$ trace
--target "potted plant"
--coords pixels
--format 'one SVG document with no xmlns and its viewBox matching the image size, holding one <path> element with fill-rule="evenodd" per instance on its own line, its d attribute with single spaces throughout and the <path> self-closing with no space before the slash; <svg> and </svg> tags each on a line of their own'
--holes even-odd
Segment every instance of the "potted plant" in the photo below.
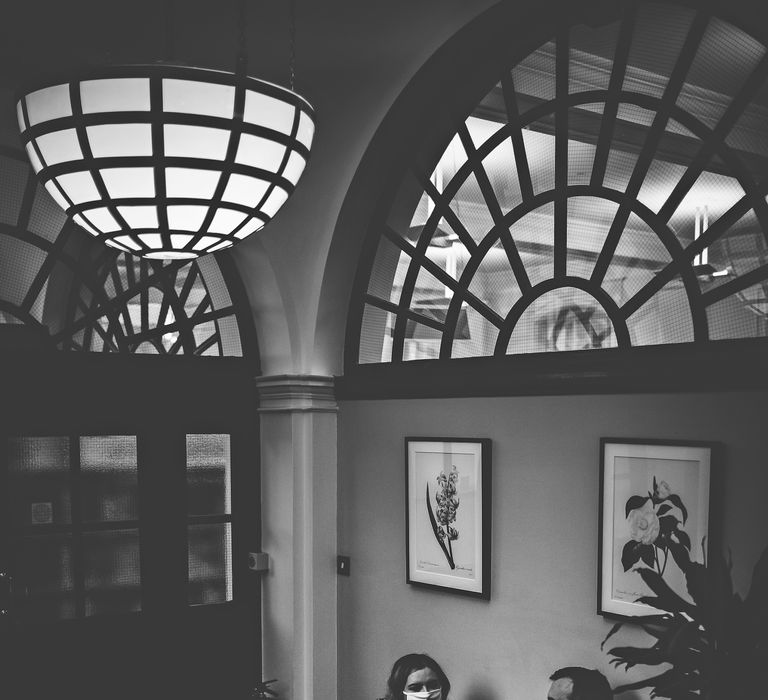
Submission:
<svg viewBox="0 0 768 700">
<path fill-rule="evenodd" d="M 637 600 L 661 611 L 661 615 L 637 619 L 637 624 L 654 640 L 649 647 L 616 646 L 608 650 L 612 665 L 627 670 L 634 666 L 663 666 L 660 672 L 642 680 L 614 688 L 614 694 L 636 689 L 651 688 L 651 696 L 681 700 L 751 700 L 768 697 L 768 547 L 754 567 L 749 594 L 744 598 L 734 592 L 731 575 L 732 561 L 721 554 L 702 564 L 691 561 L 686 547 L 673 542 L 669 550 L 684 573 L 691 603 L 672 591 L 658 570 L 642 566 L 635 569 L 653 593 Z M 603 650 L 606 643 L 626 622 L 618 622 L 610 631 L 601 645 Z"/>
</svg>

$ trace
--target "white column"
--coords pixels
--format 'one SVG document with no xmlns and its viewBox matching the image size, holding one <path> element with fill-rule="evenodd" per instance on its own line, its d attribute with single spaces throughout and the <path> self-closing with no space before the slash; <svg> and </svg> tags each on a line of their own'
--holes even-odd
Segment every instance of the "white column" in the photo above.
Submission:
<svg viewBox="0 0 768 700">
<path fill-rule="evenodd" d="M 337 597 L 336 564 L 337 542 L 337 409 L 331 377 L 304 375 L 282 375 L 256 378 L 260 401 L 262 509 L 262 549 L 270 555 L 270 569 L 263 579 L 263 679 L 277 678 L 279 682 L 273 686 L 282 700 L 335 700 L 337 696 Z"/>
</svg>

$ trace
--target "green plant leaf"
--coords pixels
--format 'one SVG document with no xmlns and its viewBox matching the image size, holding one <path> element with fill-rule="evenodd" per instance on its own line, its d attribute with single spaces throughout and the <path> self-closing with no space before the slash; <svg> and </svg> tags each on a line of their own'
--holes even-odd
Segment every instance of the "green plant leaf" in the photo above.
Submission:
<svg viewBox="0 0 768 700">
<path fill-rule="evenodd" d="M 634 495 L 629 498 L 626 503 L 625 512 L 626 510 L 625 517 L 628 517 L 631 511 L 642 507 L 649 500 L 650 496 L 644 496 Z"/>
<path fill-rule="evenodd" d="M 653 688 L 659 685 L 663 685 L 666 683 L 678 681 L 677 675 L 674 669 L 670 669 L 660 674 L 641 680 L 631 683 L 619 686 L 613 689 L 614 696 L 624 692 L 632 690 L 636 690 L 649 687 Z"/>
<path fill-rule="evenodd" d="M 659 516 L 663 515 L 671 510 L 672 510 L 672 506 L 671 506 L 667 503 L 662 503 L 659 507 L 657 511 L 657 515 Z"/>
<path fill-rule="evenodd" d="M 631 567 L 635 565 L 640 558 L 641 554 L 641 543 L 634 540 L 629 540 L 623 547 L 621 559 L 624 571 L 628 571 Z"/>
<path fill-rule="evenodd" d="M 656 665 L 664 663 L 669 663 L 671 660 L 668 655 L 661 647 L 655 646 L 648 648 L 625 647 L 615 647 L 609 650 L 608 654 L 616 658 L 610 661 L 613 666 L 624 666 L 628 669 L 636 665 Z"/>
<path fill-rule="evenodd" d="M 639 601 L 652 606 L 658 609 L 670 612 L 684 613 L 694 618 L 697 611 L 695 606 L 686 601 L 671 589 L 658 572 L 653 570 L 641 568 L 637 570 L 644 581 L 656 596 L 655 599 L 646 596 L 642 597 Z"/>
</svg>

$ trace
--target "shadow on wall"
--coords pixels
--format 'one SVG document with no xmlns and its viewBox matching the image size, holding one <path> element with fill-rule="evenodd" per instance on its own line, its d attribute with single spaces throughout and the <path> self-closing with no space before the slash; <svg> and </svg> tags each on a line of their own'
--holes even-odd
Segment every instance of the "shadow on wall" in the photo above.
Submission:
<svg viewBox="0 0 768 700">
<path fill-rule="evenodd" d="M 466 700 L 502 700 L 501 696 L 495 691 L 482 682 L 477 684 L 474 684 L 470 687 L 466 696 Z"/>
</svg>

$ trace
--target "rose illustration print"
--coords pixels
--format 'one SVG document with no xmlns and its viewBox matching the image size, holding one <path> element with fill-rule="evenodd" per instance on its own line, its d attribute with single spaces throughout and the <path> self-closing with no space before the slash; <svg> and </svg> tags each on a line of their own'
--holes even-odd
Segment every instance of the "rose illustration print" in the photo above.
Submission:
<svg viewBox="0 0 768 700">
<path fill-rule="evenodd" d="M 691 546 L 690 538 L 681 526 L 685 524 L 688 516 L 687 510 L 682 501 L 666 481 L 658 481 L 654 475 L 652 490 L 645 495 L 633 495 L 627 500 L 625 509 L 629 533 L 629 539 L 622 550 L 622 564 L 625 572 L 640 562 L 663 576 L 667 566 L 669 556 L 679 562 L 687 561 Z"/>
</svg>

